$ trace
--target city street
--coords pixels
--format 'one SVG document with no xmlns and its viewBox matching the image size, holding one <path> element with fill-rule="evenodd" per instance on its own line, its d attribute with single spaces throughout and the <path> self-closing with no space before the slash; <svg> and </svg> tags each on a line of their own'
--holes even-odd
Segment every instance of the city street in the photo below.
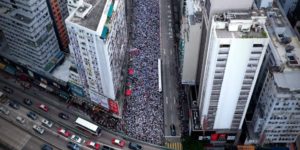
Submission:
<svg viewBox="0 0 300 150">
<path fill-rule="evenodd" d="M 53 132 L 56 132 L 57 127 L 62 127 L 74 133 L 84 139 L 88 139 L 93 140 L 98 142 L 102 145 L 107 145 L 111 147 L 117 148 L 116 146 L 112 146 L 111 139 L 116 137 L 122 139 L 121 137 L 112 134 L 103 130 L 101 136 L 96 138 L 90 134 L 87 134 L 75 127 L 74 123 L 77 117 L 83 118 L 89 121 L 91 121 L 90 117 L 85 114 L 79 110 L 71 107 L 67 108 L 67 105 L 61 102 L 60 102 L 58 98 L 34 87 L 24 90 L 13 78 L 5 79 L 0 75 L 0 84 L 1 90 L 5 85 L 13 89 L 14 89 L 14 93 L 10 95 L 8 93 L 8 98 L 17 101 L 22 105 L 20 110 L 24 116 L 28 118 L 26 115 L 27 109 L 31 110 L 41 116 L 50 120 L 54 122 Z M 70 116 L 70 120 L 66 121 L 58 117 L 58 113 L 63 112 Z M 43 103 L 49 107 L 49 112 L 45 112 L 38 108 L 37 105 Z M 32 106 L 27 106 L 22 102 L 24 98 L 28 98 L 32 100 L 33 104 Z M 151 149 L 155 150 L 156 148 L 140 143 L 144 149 Z M 130 141 L 126 141 L 126 146 L 122 149 L 127 149 L 129 142 Z M 50 143 L 54 144 L 58 144 L 54 141 Z M 49 138 L 50 140 L 56 138 Z"/>
<path fill-rule="evenodd" d="M 162 67 L 162 74 L 163 90 L 164 110 L 165 132 L 166 142 L 180 142 L 181 133 L 180 126 L 180 122 L 178 116 L 178 111 L 177 107 L 178 105 L 178 101 L 177 76 L 178 74 L 176 70 L 177 63 L 176 62 L 176 55 L 174 45 L 173 23 L 172 10 L 171 0 L 160 0 L 160 39 L 161 45 Z M 170 127 L 173 123 L 176 128 L 176 136 L 171 136 Z"/>
</svg>

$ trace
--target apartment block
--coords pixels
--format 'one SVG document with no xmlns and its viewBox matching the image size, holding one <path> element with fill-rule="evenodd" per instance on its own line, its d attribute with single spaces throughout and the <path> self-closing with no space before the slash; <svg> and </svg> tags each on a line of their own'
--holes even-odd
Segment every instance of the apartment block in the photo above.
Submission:
<svg viewBox="0 0 300 150">
<path fill-rule="evenodd" d="M 299 132 L 300 126 L 299 117 L 300 119 L 300 85 L 299 81 L 300 75 L 300 43 L 292 28 L 284 14 L 284 11 L 275 2 L 275 5 L 267 10 L 269 24 L 268 24 L 267 28 L 271 41 L 269 45 L 269 48 L 271 52 L 271 56 L 269 60 L 270 64 L 267 74 L 254 111 L 254 114 L 251 120 L 247 121 L 248 133 L 249 133 L 247 138 L 246 143 L 264 144 L 271 143 L 293 143 L 295 142 Z"/>
<path fill-rule="evenodd" d="M 246 11 L 244 12 L 230 12 L 214 16 L 211 25 L 207 59 L 204 75 L 203 83 L 205 91 L 202 98 L 200 106 L 200 112 L 202 116 L 202 125 L 205 125 L 207 129 L 214 130 L 231 130 L 236 131 L 241 129 L 245 115 L 261 65 L 269 40 L 268 33 L 267 35 L 265 25 L 266 17 L 264 11 Z"/>
<path fill-rule="evenodd" d="M 6 56 L 13 60 L 23 65 L 40 72 L 51 72 L 59 62 L 63 59 L 64 55 L 60 50 L 59 47 L 53 26 L 53 23 L 50 16 L 46 1 L 44 0 L 29 0 L 25 1 L 21 0 L 0 0 L 0 29 L 3 31 L 10 50 L 8 55 Z"/>
<path fill-rule="evenodd" d="M 49 10 L 51 18 L 52 18 L 55 31 L 56 35 L 58 39 L 58 44 L 59 42 L 60 49 L 67 53 L 68 53 L 68 46 L 69 40 L 65 23 L 65 19 L 69 16 L 67 5 L 67 0 L 47 0 Z"/>
<path fill-rule="evenodd" d="M 127 31 L 125 13 L 125 5 L 123 0 L 105 0 L 101 1 L 95 0 L 86 0 L 80 5 L 74 11 L 66 20 L 67 28 L 70 41 L 69 47 L 75 61 L 77 70 L 83 87 L 87 96 L 94 102 L 105 108 L 109 108 L 108 99 L 117 100 L 117 94 L 122 86 L 121 81 L 123 80 L 121 74 L 122 66 L 125 59 L 125 53 L 127 45 Z"/>
</svg>

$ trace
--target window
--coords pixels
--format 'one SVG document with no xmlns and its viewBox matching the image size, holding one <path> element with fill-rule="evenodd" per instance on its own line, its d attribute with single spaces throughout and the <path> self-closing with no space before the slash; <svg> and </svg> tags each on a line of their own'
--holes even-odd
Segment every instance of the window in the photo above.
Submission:
<svg viewBox="0 0 300 150">
<path fill-rule="evenodd" d="M 253 47 L 259 48 L 260 46 L 262 49 L 263 45 L 261 44 L 253 44 Z"/>
<path fill-rule="evenodd" d="M 228 44 L 220 44 L 220 48 L 229 48 L 231 46 Z"/>
</svg>

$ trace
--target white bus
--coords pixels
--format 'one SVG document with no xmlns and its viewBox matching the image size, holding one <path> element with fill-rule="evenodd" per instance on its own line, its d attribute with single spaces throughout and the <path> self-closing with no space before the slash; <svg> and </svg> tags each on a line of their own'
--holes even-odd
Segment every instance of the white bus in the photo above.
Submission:
<svg viewBox="0 0 300 150">
<path fill-rule="evenodd" d="M 90 122 L 79 117 L 78 117 L 75 122 L 76 126 L 93 134 L 94 135 L 100 136 L 99 135 L 101 134 L 101 130 L 100 127 Z"/>
<path fill-rule="evenodd" d="M 161 92 L 162 92 L 162 80 L 161 77 L 162 79 L 161 72 L 161 59 L 158 59 L 158 91 Z"/>
</svg>

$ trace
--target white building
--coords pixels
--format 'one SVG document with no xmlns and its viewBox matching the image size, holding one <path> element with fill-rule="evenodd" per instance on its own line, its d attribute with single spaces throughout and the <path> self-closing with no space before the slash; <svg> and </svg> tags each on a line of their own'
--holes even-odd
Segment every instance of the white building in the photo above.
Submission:
<svg viewBox="0 0 300 150">
<path fill-rule="evenodd" d="M 229 12 L 213 16 L 211 26 L 209 33 L 210 33 L 205 65 L 202 82 L 204 90 L 200 100 L 199 108 L 202 119 L 202 127 L 207 129 L 216 131 L 220 130 L 224 133 L 230 130 L 236 132 L 241 129 L 246 112 L 252 93 L 269 40 L 268 34 L 266 32 L 265 25 L 266 17 L 264 11 L 243 11 L 241 12 Z"/>
<path fill-rule="evenodd" d="M 67 5 L 69 14 L 70 14 L 78 7 L 83 4 L 84 1 L 82 0 L 67 0 L 68 2 L 67 1 L 68 4 Z"/>
<path fill-rule="evenodd" d="M 49 72 L 55 67 L 58 62 L 62 60 L 64 56 L 59 47 L 55 34 L 47 5 L 46 0 L 29 0 L 25 1 L 21 0 L 0 0 L 0 29 L 3 31 L 10 50 L 8 56 L 11 60 L 15 60 L 16 62 L 35 70 L 42 72 Z"/>
<path fill-rule="evenodd" d="M 181 31 L 181 37 L 179 49 L 180 49 L 180 69 L 182 78 L 181 79 L 181 83 L 184 84 L 195 85 L 196 83 L 196 79 L 198 64 L 198 60 L 200 45 L 201 37 L 202 15 L 200 0 L 195 1 L 191 0 L 186 0 L 186 4 L 182 18 Z"/>
<path fill-rule="evenodd" d="M 101 104 L 103 107 L 108 108 L 108 98 L 115 100 L 118 90 L 120 90 L 122 78 L 121 75 L 122 66 L 124 62 L 127 40 L 127 33 L 125 13 L 125 5 L 123 0 L 86 0 L 77 8 L 74 11 L 66 20 L 67 27 L 70 40 L 70 45 L 69 45 L 71 53 L 74 57 L 77 66 L 77 70 L 86 93 L 93 102 Z"/>
<path fill-rule="evenodd" d="M 299 61 L 300 53 L 300 43 L 283 12 L 280 8 L 275 7 L 268 10 L 268 19 L 270 23 L 267 27 L 271 41 L 269 46 L 271 51 L 271 56 L 270 61 L 272 66 L 269 70 L 266 78 L 255 109 L 253 117 L 247 130 L 251 133 L 245 142 L 250 143 L 257 143 L 261 144 L 266 143 L 293 143 L 299 134 L 300 126 L 300 59 Z"/>
</svg>

